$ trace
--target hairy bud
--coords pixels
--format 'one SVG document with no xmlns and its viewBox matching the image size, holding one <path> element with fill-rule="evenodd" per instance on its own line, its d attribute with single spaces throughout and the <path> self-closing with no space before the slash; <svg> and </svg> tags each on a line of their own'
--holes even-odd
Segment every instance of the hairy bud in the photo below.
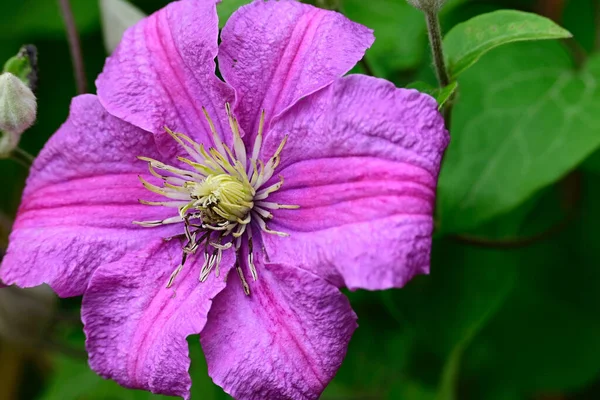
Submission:
<svg viewBox="0 0 600 400">
<path fill-rule="evenodd" d="M 11 73 L 6 72 L 0 75 L 0 132 L 2 136 L 0 138 L 0 157 L 8 155 L 18 144 L 21 134 L 33 124 L 36 118 L 37 105 L 35 96 L 29 87 L 17 77 Z"/>
</svg>

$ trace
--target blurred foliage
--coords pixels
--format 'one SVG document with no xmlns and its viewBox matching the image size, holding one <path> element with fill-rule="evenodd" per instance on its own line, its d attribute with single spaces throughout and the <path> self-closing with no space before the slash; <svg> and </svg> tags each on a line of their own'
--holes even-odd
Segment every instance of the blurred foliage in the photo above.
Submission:
<svg viewBox="0 0 600 400">
<path fill-rule="evenodd" d="M 502 8 L 541 13 L 557 21 L 575 36 L 567 41 L 516 43 L 492 50 L 461 75 L 452 101 L 452 141 L 443 164 L 438 195 L 438 230 L 434 243 L 431 276 L 418 276 L 403 289 L 380 292 L 348 292 L 360 323 L 341 369 L 323 395 L 324 400 L 381 399 L 422 400 L 481 399 L 485 400 L 600 399 L 600 229 L 600 94 L 597 89 L 600 75 L 598 10 L 594 0 L 541 1 L 533 0 L 448 0 L 440 18 L 445 32 L 470 18 Z M 69 315 L 47 335 L 54 343 L 33 352 L 0 345 L 0 396 L 18 392 L 21 399 L 66 400 L 125 400 L 167 398 L 122 388 L 90 371 L 84 356 L 84 336 L 77 321 L 78 299 L 60 300 L 61 315 Z M 56 0 L 4 0 L 0 39 L 0 61 L 4 62 L 28 42 L 36 45 L 39 51 L 38 118 L 36 125 L 23 136 L 21 147 L 35 155 L 66 117 L 75 86 L 64 27 Z M 357 72 L 371 71 L 402 86 L 422 80 L 420 88 L 435 87 L 423 15 L 401 0 L 339 0 L 339 7 L 348 17 L 375 30 L 376 41 Z M 97 0 L 70 0 L 82 41 L 87 77 L 91 88 L 106 59 Z M 0 160 L 2 191 L 0 205 L 2 225 L 16 212 L 27 171 L 9 160 Z M 207 375 L 206 365 L 196 336 L 190 338 L 194 399 L 228 399 Z M 168 0 L 138 0 L 132 2 L 147 14 L 165 5 Z M 223 0 L 218 12 L 224 21 L 245 0 Z"/>
</svg>

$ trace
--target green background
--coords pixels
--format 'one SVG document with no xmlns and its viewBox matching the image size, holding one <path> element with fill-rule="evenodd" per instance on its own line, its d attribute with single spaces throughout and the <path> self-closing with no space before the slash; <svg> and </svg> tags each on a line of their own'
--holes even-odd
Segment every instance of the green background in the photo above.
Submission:
<svg viewBox="0 0 600 400">
<path fill-rule="evenodd" d="M 439 185 L 431 276 L 419 276 L 402 289 L 377 292 L 360 291 L 348 293 L 360 323 L 340 371 L 323 395 L 323 399 L 379 399 L 440 400 L 461 399 L 520 400 L 600 399 L 600 152 L 600 74 L 598 1 L 592 0 L 541 1 L 511 0 L 449 0 L 441 14 L 442 31 L 449 32 L 453 26 L 482 13 L 509 8 L 545 14 L 574 34 L 573 40 L 513 43 L 494 49 L 459 77 L 451 124 L 452 141 L 445 158 Z M 16 345 L 0 338 L 0 399 L 141 399 L 162 398 L 143 392 L 123 389 L 96 376 L 87 366 L 78 314 L 80 299 L 60 300 L 54 319 L 35 344 Z M 57 0 L 3 0 L 0 30 L 0 61 L 15 55 L 22 44 L 33 43 L 39 50 L 38 121 L 22 138 L 22 148 L 35 155 L 67 116 L 70 100 L 76 93 L 68 46 Z M 419 80 L 435 86 L 423 15 L 401 0 L 339 0 L 339 7 L 349 18 L 375 29 L 376 42 L 365 58 L 373 73 L 402 87 Z M 92 89 L 106 57 L 97 0 L 70 0 L 82 42 L 88 85 Z M 1 245 L 5 245 L 8 221 L 15 215 L 27 170 L 10 160 L 0 160 Z M 208 378 L 201 350 L 195 337 L 189 339 L 192 353 L 193 399 L 223 399 L 228 397 Z M 139 0 L 133 2 L 147 14 L 167 4 L 166 0 Z M 224 0 L 219 12 L 224 18 L 244 0 Z M 360 65 L 352 72 L 365 72 Z"/>
</svg>

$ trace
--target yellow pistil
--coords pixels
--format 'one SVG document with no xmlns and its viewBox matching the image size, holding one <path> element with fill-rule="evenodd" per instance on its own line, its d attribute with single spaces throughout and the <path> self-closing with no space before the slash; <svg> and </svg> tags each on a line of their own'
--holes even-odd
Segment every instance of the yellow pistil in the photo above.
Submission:
<svg viewBox="0 0 600 400">
<path fill-rule="evenodd" d="M 253 227 L 266 233 L 284 236 L 289 234 L 270 230 L 265 221 L 273 218 L 272 210 L 298 208 L 298 206 L 281 204 L 265 201 L 271 193 L 278 191 L 283 185 L 283 176 L 278 183 L 263 187 L 272 177 L 278 165 L 287 137 L 285 137 L 273 156 L 265 162 L 258 159 L 262 143 L 265 114 L 262 112 L 257 136 L 251 153 L 247 154 L 245 145 L 241 137 L 238 121 L 232 114 L 230 106 L 225 104 L 233 139 L 233 150 L 222 142 L 207 111 L 203 108 L 212 135 L 214 147 L 207 149 L 184 134 L 173 132 L 165 127 L 166 131 L 188 155 L 177 159 L 189 168 L 177 168 L 147 157 L 138 158 L 149 163 L 150 175 L 163 181 L 162 186 L 157 186 L 140 177 L 142 184 L 150 191 L 166 197 L 168 201 L 139 201 L 143 204 L 178 208 L 176 216 L 159 221 L 133 222 L 138 225 L 150 227 L 183 222 L 183 234 L 187 240 L 180 265 L 172 272 L 166 287 L 171 286 L 189 256 L 195 254 L 199 248 L 203 248 L 205 261 L 200 273 L 200 281 L 205 281 L 213 268 L 217 277 L 223 251 L 233 247 L 236 255 L 235 267 L 240 277 L 245 293 L 250 294 L 249 286 L 245 280 L 241 264 L 245 262 L 254 280 L 258 279 L 254 261 L 252 235 Z M 246 243 L 247 256 L 240 257 L 242 243 Z"/>
</svg>

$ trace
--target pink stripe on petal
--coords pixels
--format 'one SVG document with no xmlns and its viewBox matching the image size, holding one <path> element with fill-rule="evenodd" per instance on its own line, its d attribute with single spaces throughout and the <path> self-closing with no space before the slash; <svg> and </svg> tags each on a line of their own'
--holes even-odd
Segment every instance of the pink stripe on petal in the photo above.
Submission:
<svg viewBox="0 0 600 400">
<path fill-rule="evenodd" d="M 207 324 L 200 336 L 202 346 L 206 356 L 210 377 L 228 393 L 238 400 L 261 399 L 317 399 L 335 374 L 345 355 L 348 343 L 356 325 L 356 317 L 347 300 L 336 288 L 314 274 L 292 267 L 280 265 L 259 265 L 259 280 L 250 283 L 251 296 L 245 296 L 237 276 L 230 276 L 227 288 L 215 298 Z"/>
<path fill-rule="evenodd" d="M 108 58 L 103 71 L 96 82 L 100 99 L 105 108 L 113 115 L 156 134 L 162 151 L 171 156 L 176 147 L 175 142 L 163 132 L 165 125 L 174 131 L 184 133 L 201 143 L 211 144 L 212 140 L 208 124 L 202 111 L 202 107 L 206 108 L 213 119 L 220 134 L 229 132 L 224 106 L 225 102 L 233 100 L 233 91 L 215 76 L 215 59 L 217 52 L 218 22 L 214 0 L 184 0 L 171 3 L 127 30 L 114 54 Z M 230 140 L 226 134 L 224 140 Z"/>
<path fill-rule="evenodd" d="M 154 241 L 145 250 L 129 254 L 118 262 L 103 266 L 94 273 L 83 299 L 82 316 L 84 322 L 91 367 L 103 377 L 113 379 L 125 387 L 149 390 L 155 393 L 179 396 L 188 399 L 190 395 L 191 382 L 188 372 L 190 362 L 186 337 L 200 332 L 205 325 L 212 300 L 225 286 L 224 278 L 233 263 L 231 252 L 224 252 L 219 279 L 212 273 L 206 282 L 199 282 L 200 268 L 204 260 L 199 254 L 190 257 L 171 288 L 166 288 L 168 279 L 181 260 L 183 242 L 177 239 L 169 241 Z"/>
<path fill-rule="evenodd" d="M 402 286 L 415 274 L 428 273 L 436 187 L 441 158 L 449 139 L 435 101 L 430 97 L 414 91 L 398 89 L 387 81 L 356 75 L 340 79 L 329 87 L 303 100 L 274 122 L 271 131 L 266 134 L 264 155 L 271 154 L 284 136 L 290 135 L 282 154 L 280 174 L 286 179 L 282 189 L 269 197 L 269 201 L 300 206 L 298 210 L 274 209 L 270 229 L 291 233 L 290 237 L 282 238 L 271 235 L 262 235 L 270 261 L 297 265 L 323 277 L 336 285 L 374 290 Z"/>
<path fill-rule="evenodd" d="M 256 134 L 261 110 L 266 110 L 266 128 L 271 119 L 280 114 L 300 99 L 326 86 L 352 68 L 374 41 L 372 31 L 349 20 L 339 13 L 324 10 L 289 0 L 276 1 L 256 1 L 239 9 L 228 21 L 221 34 L 222 42 L 219 51 L 219 67 L 225 79 L 236 91 L 236 113 L 244 130 L 252 136 Z"/>
<path fill-rule="evenodd" d="M 172 215 L 171 210 L 140 205 L 137 199 L 148 198 L 149 193 L 137 179 L 137 175 L 147 173 L 147 164 L 136 159 L 137 155 L 158 156 L 152 135 L 107 114 L 94 95 L 84 95 L 73 99 L 69 119 L 48 142 L 35 161 L 28 178 L 21 205 L 10 237 L 8 249 L 0 269 L 0 276 L 5 283 L 28 287 L 47 283 L 61 296 L 74 296 L 83 294 L 93 270 L 104 263 L 115 261 L 146 244 L 148 240 L 182 233 L 175 226 L 147 229 L 132 224 L 134 220 L 161 220 Z"/>
</svg>

